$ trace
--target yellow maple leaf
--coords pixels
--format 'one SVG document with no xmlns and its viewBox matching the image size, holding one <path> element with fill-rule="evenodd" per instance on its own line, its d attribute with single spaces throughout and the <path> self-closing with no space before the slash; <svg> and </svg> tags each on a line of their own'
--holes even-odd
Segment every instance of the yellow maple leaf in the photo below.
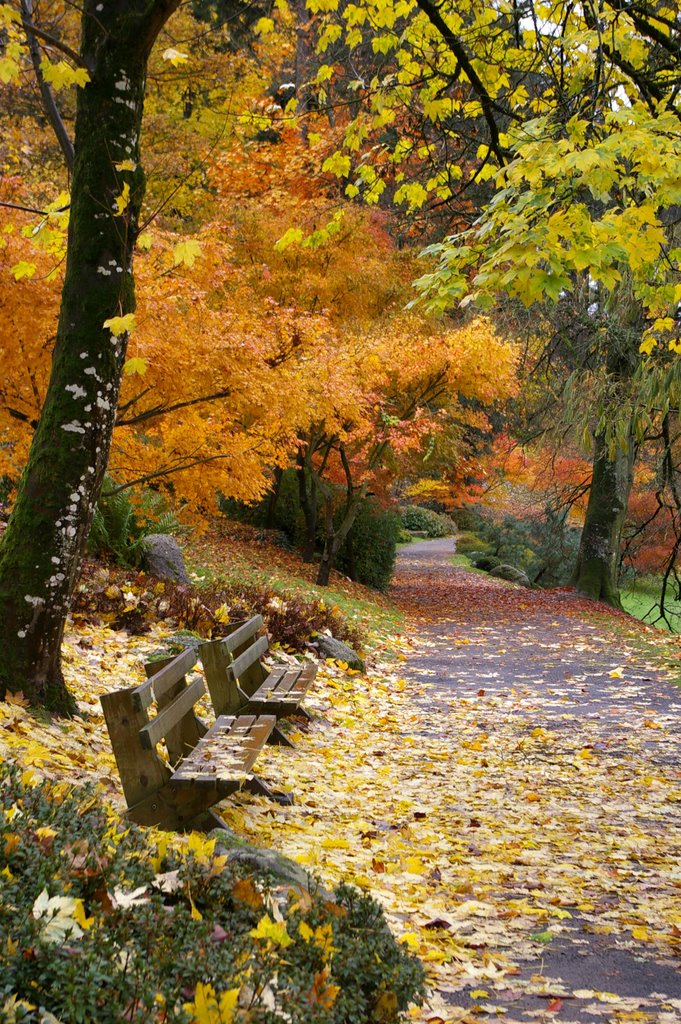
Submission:
<svg viewBox="0 0 681 1024">
<path fill-rule="evenodd" d="M 129 313 L 123 316 L 115 316 L 104 321 L 103 327 L 109 329 L 114 336 L 120 337 L 127 333 L 131 333 L 136 326 L 134 313 Z"/>
<path fill-rule="evenodd" d="M 72 68 L 65 60 L 53 65 L 47 58 L 43 58 L 40 65 L 40 69 L 44 80 L 56 90 L 74 85 L 84 87 L 90 80 L 90 76 L 86 68 Z"/>
<path fill-rule="evenodd" d="M 128 376 L 137 375 L 143 376 L 146 374 L 148 367 L 148 363 L 144 358 L 138 357 L 132 357 L 125 361 L 123 368 L 123 374 Z"/>
<path fill-rule="evenodd" d="M 190 268 L 194 266 L 196 258 L 202 254 L 202 249 L 200 243 L 193 239 L 177 243 L 173 250 L 173 256 L 174 266 L 184 265 Z"/>
<path fill-rule="evenodd" d="M 271 942 L 275 945 L 285 948 L 293 942 L 287 931 L 285 922 L 274 922 L 267 914 L 260 919 L 256 928 L 251 930 L 249 934 L 253 937 Z"/>
<path fill-rule="evenodd" d="M 212 985 L 199 982 L 196 987 L 193 1002 L 185 1003 L 183 1007 L 190 1016 L 194 1024 L 230 1024 L 234 1017 L 240 989 L 230 989 L 218 995 Z"/>
</svg>

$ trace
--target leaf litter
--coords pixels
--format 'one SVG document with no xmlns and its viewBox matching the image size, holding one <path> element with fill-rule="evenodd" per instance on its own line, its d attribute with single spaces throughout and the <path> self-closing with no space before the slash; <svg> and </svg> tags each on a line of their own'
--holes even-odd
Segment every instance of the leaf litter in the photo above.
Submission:
<svg viewBox="0 0 681 1024">
<path fill-rule="evenodd" d="M 257 762 L 257 773 L 276 786 L 296 793 L 293 806 L 278 806 L 245 793 L 221 805 L 226 823 L 245 838 L 292 856 L 330 887 L 341 879 L 368 888 L 381 901 L 398 938 L 424 961 L 432 990 L 427 1006 L 410 1012 L 416 1022 L 476 1021 L 501 1015 L 506 1020 L 681 1021 L 678 963 L 681 946 L 681 740 L 677 729 L 681 695 L 623 639 L 617 617 L 594 616 L 591 603 L 530 594 L 457 569 L 438 577 L 435 601 L 428 571 L 398 576 L 395 593 L 418 621 L 416 640 L 397 634 L 382 642 L 368 675 L 353 673 L 342 663 L 326 661 L 306 702 L 315 720 L 292 730 L 297 751 L 269 746 Z M 96 779 L 122 811 L 119 781 L 97 698 L 101 692 L 142 681 L 142 661 L 162 631 L 141 638 L 83 623 L 67 634 L 64 668 L 82 713 L 70 722 L 42 722 L 28 713 L 21 698 L 0 704 L 0 756 L 74 783 Z M 626 974 L 598 977 L 602 951 L 616 952 L 616 965 L 648 963 L 674 984 L 632 993 Z M 588 983 L 573 984 L 559 975 L 562 960 L 553 950 L 595 964 Z"/>
</svg>

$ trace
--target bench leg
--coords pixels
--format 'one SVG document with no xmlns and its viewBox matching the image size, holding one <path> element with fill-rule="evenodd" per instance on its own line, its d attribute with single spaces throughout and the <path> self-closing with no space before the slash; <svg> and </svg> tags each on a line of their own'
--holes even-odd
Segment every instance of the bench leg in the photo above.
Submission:
<svg viewBox="0 0 681 1024">
<path fill-rule="evenodd" d="M 283 731 L 276 724 L 270 734 L 267 741 L 269 744 L 286 746 L 295 749 L 295 745 Z"/>
<path fill-rule="evenodd" d="M 200 815 L 191 822 L 189 828 L 193 831 L 200 831 L 209 832 L 214 829 L 229 830 L 228 826 L 221 816 L 213 810 L 209 810 Z"/>
<path fill-rule="evenodd" d="M 300 705 L 296 711 L 296 715 L 299 715 L 303 717 L 309 722 L 313 722 L 313 716 L 303 707 Z"/>
<path fill-rule="evenodd" d="M 242 789 L 255 795 L 264 796 L 282 805 L 291 805 L 295 802 L 292 794 L 273 790 L 262 780 L 258 777 L 254 775 L 243 784 Z"/>
</svg>

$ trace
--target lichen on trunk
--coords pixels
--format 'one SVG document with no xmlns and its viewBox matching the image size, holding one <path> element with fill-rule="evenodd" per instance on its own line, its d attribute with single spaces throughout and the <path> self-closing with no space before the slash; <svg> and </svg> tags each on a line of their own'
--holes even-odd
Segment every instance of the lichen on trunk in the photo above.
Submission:
<svg viewBox="0 0 681 1024">
<path fill-rule="evenodd" d="M 127 339 L 102 326 L 106 320 L 135 310 L 132 258 L 144 188 L 139 148 L 147 58 L 154 38 L 177 3 L 134 0 L 97 4 L 87 0 L 83 14 L 81 58 L 89 70 L 90 82 L 78 91 L 74 163 L 66 268 L 59 322 L 46 398 L 0 551 L 0 698 L 8 688 L 23 691 L 31 703 L 65 714 L 73 711 L 76 705 L 63 680 L 60 652 L 66 618 L 107 460 L 115 417 Z"/>
</svg>

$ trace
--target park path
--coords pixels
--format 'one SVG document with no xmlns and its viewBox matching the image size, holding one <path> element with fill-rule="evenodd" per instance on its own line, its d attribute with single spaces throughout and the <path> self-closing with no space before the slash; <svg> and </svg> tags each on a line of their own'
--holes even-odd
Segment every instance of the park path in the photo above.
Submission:
<svg viewBox="0 0 681 1024">
<path fill-rule="evenodd" d="M 517 973 L 495 985 L 488 980 L 445 995 L 453 1007 L 477 1006 L 477 1012 L 510 1020 L 681 1022 L 681 692 L 658 656 L 663 637 L 627 616 L 609 612 L 567 591 L 534 592 L 452 565 L 453 541 L 449 539 L 415 543 L 401 551 L 390 594 L 410 616 L 418 646 L 404 668 L 420 710 L 424 739 L 447 734 L 456 753 L 458 727 L 466 722 L 464 749 L 474 781 L 451 811 L 470 841 L 462 875 L 467 879 L 465 899 L 478 899 L 482 914 L 517 922 Z M 532 927 L 533 914 L 545 923 L 547 905 L 555 907 L 555 920 Z M 470 742 L 470 725 L 479 729 L 480 742 Z"/>
</svg>

